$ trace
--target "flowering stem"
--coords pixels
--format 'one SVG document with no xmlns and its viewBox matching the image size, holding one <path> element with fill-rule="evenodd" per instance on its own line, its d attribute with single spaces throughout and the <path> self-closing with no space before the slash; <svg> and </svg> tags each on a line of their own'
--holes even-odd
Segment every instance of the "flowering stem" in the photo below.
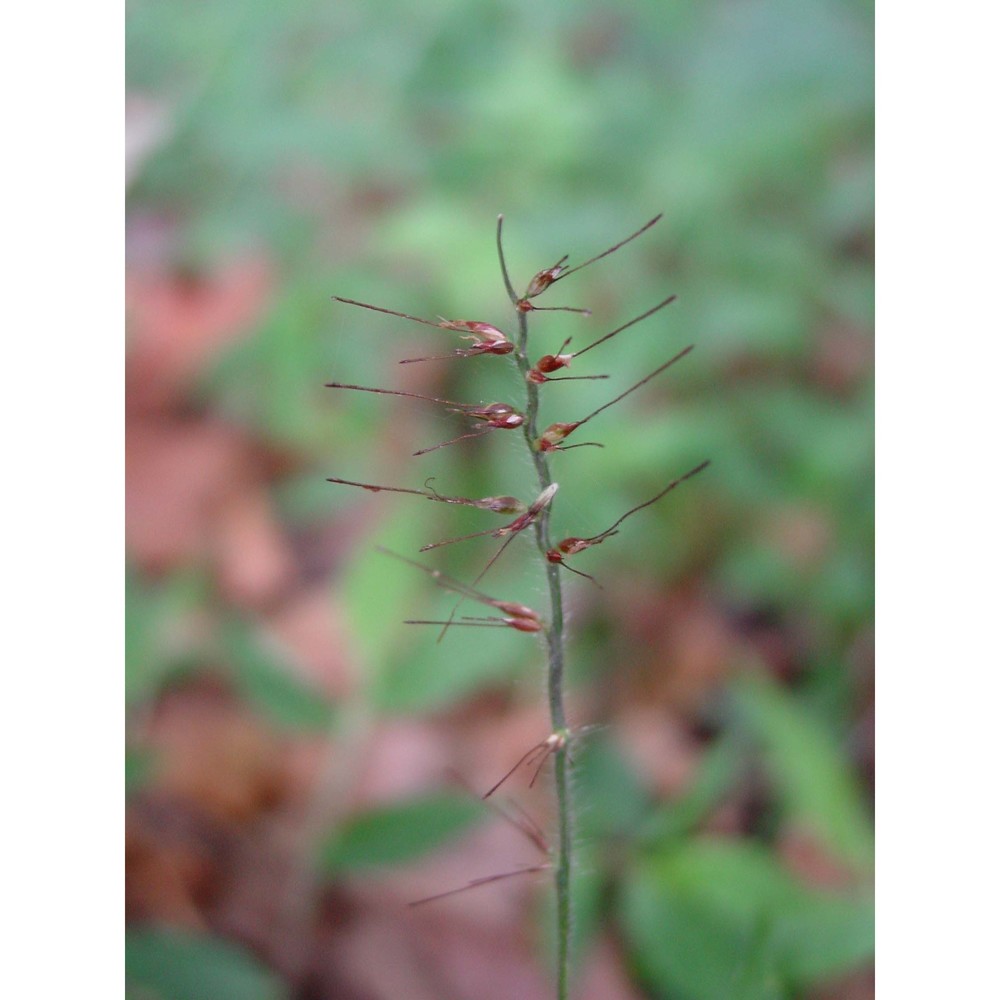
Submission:
<svg viewBox="0 0 1000 1000">
<path fill-rule="evenodd" d="M 553 752 L 558 815 L 558 838 L 555 877 L 557 920 L 557 1000 L 567 1000 L 569 985 L 569 947 L 571 918 L 570 881 L 572 865 L 572 817 L 570 784 L 568 778 L 568 741 L 562 739 Z M 550 618 L 545 633 L 548 649 L 548 696 L 553 734 L 565 735 L 567 731 L 563 688 L 564 678 L 564 613 L 559 567 L 546 559 L 546 553 L 551 547 L 549 532 L 551 505 L 547 505 L 534 522 L 535 537 L 545 567 L 550 597 Z M 536 450 L 534 443 L 537 438 L 538 386 L 527 378 L 530 367 L 527 351 L 528 328 L 527 311 L 518 308 L 519 300 L 508 275 L 501 245 L 502 215 L 498 221 L 497 235 L 498 249 L 505 286 L 518 317 L 518 334 L 515 357 L 526 387 L 527 402 L 522 430 L 536 470 L 540 490 L 545 492 L 552 484 L 548 452 Z"/>
</svg>

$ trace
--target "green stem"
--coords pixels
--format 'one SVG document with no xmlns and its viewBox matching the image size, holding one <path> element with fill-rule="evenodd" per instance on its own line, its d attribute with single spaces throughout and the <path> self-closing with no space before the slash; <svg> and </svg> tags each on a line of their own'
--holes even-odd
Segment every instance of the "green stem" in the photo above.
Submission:
<svg viewBox="0 0 1000 1000">
<path fill-rule="evenodd" d="M 557 1000 L 567 1000 L 569 987 L 569 951 L 571 916 L 570 883 L 572 863 L 572 825 L 571 792 L 568 777 L 568 741 L 563 740 L 554 752 L 554 769 L 558 811 L 558 852 L 555 871 L 555 882 L 557 905 Z M 568 736 L 564 700 L 564 612 L 559 567 L 547 560 L 545 554 L 551 547 L 549 532 L 551 503 L 541 513 L 534 525 L 536 541 L 545 566 L 550 598 L 549 624 L 545 631 L 548 649 L 548 697 L 553 734 Z M 509 279 L 501 244 L 502 216 L 497 231 L 498 250 L 506 289 L 517 313 L 518 323 L 516 362 L 527 389 L 527 401 L 523 431 L 536 471 L 541 492 L 552 484 L 548 453 L 538 451 L 534 443 L 537 439 L 538 385 L 526 379 L 530 366 L 527 354 L 528 326 L 526 312 L 517 308 L 518 298 Z"/>
</svg>

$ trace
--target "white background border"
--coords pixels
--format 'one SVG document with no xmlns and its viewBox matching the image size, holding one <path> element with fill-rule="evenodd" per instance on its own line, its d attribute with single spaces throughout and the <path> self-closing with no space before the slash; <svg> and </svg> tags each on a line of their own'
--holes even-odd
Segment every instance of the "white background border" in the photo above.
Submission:
<svg viewBox="0 0 1000 1000">
<path fill-rule="evenodd" d="M 0 49 L 0 109 L 4 141 L 2 162 L 4 277 L 0 404 L 3 439 L 3 502 L 0 580 L 4 580 L 0 752 L 3 764 L 5 964 L 3 978 L 14 996 L 117 996 L 124 986 L 123 900 L 124 760 L 123 244 L 123 8 L 110 4 L 19 4 L 4 12 Z"/>
</svg>

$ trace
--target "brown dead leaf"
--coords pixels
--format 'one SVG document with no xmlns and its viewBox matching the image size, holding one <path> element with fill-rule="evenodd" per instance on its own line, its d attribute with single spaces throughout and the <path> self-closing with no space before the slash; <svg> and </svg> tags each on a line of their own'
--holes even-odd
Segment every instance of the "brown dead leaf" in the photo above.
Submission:
<svg viewBox="0 0 1000 1000">
<path fill-rule="evenodd" d="M 869 968 L 842 976 L 820 987 L 810 990 L 807 995 L 806 1000 L 874 1000 L 876 995 L 874 971 Z"/>
<path fill-rule="evenodd" d="M 677 717 L 661 709 L 643 706 L 626 708 L 616 719 L 615 733 L 627 755 L 637 766 L 645 781 L 659 798 L 672 798 L 688 787 L 696 771 L 700 757 L 700 752 L 696 742 Z"/>
<path fill-rule="evenodd" d="M 207 421 L 167 422 L 132 418 L 126 432 L 126 542 L 130 555 L 147 571 L 161 572 L 193 563 L 214 563 L 222 589 L 234 603 L 258 608 L 276 599 L 292 584 L 295 573 L 294 557 L 268 502 L 260 454 L 240 432 L 221 423 Z"/>
<path fill-rule="evenodd" d="M 443 995 L 438 982 L 417 953 L 400 922 L 384 915 L 374 914 L 365 909 L 346 927 L 320 931 L 308 980 L 312 988 L 309 997 L 343 997 L 347 1000 L 378 1000 L 389 997 L 405 997 L 414 1000 L 436 1000 Z"/>
<path fill-rule="evenodd" d="M 846 394 L 854 390 L 860 381 L 871 374 L 874 362 L 874 346 L 871 334 L 855 326 L 844 323 L 831 323 L 820 330 L 817 340 L 815 354 L 812 360 L 812 376 L 821 386 L 840 394 Z"/>
<path fill-rule="evenodd" d="M 126 361 L 127 399 L 130 412 L 161 409 L 182 397 L 195 375 L 226 346 L 251 332 L 267 305 L 273 282 L 271 265 L 262 257 L 232 261 L 207 274 L 191 275 L 154 268 L 134 268 L 126 275 L 126 301 L 128 320 L 128 345 Z"/>
<path fill-rule="evenodd" d="M 161 920 L 177 926 L 198 929 L 204 928 L 203 911 L 214 893 L 216 884 L 216 866 L 209 847 L 196 837 L 165 830 L 163 822 L 156 822 L 134 806 L 129 808 L 126 820 L 126 915 L 131 920 Z"/>
<path fill-rule="evenodd" d="M 423 914 L 417 909 L 413 929 L 426 962 L 433 967 L 435 977 L 441 984 L 445 996 L 474 997 L 478 1000 L 509 1000 L 514 997 L 530 1000 L 546 1000 L 554 991 L 535 959 L 535 943 L 530 926 L 511 922 L 485 930 L 460 919 L 449 919 L 443 914 L 428 916 L 425 906 Z M 524 877 L 523 884 L 532 878 L 545 879 L 545 874 Z M 493 886 L 475 891 L 486 893 Z"/>
<path fill-rule="evenodd" d="M 295 581 L 296 569 L 293 554 L 277 522 L 266 492 L 262 485 L 256 483 L 256 488 L 228 490 L 219 506 L 212 543 L 218 568 L 218 580 L 223 593 L 234 605 L 262 610 L 280 596 Z"/>
<path fill-rule="evenodd" d="M 240 825 L 275 809 L 285 798 L 288 785 L 284 746 L 262 723 L 240 706 L 223 697 L 206 697 L 197 689 L 190 692 L 178 692 L 162 701 L 145 734 L 146 745 L 157 757 L 157 768 L 152 790 L 195 808 L 199 814 L 219 823 Z"/>
<path fill-rule="evenodd" d="M 374 730 L 366 752 L 363 769 L 356 784 L 356 790 L 361 799 L 359 806 L 367 807 L 390 802 L 415 794 L 430 787 L 438 786 L 451 763 L 443 734 L 429 721 L 399 719 L 381 722 Z"/>
<path fill-rule="evenodd" d="M 549 872 L 535 872 L 496 881 L 416 907 L 406 905 L 413 900 L 467 884 L 469 880 L 541 863 L 546 859 L 514 828 L 498 819 L 386 879 L 380 886 L 369 882 L 356 885 L 356 895 L 364 901 L 363 912 L 382 915 L 395 925 L 396 948 L 415 959 L 415 996 L 430 988 L 433 995 L 496 1000 L 513 997 L 541 1000 L 551 995 L 551 987 L 538 964 L 535 926 L 529 913 L 537 894 L 552 885 Z M 370 945 L 357 940 L 353 945 L 367 955 Z"/>
<path fill-rule="evenodd" d="M 164 570 L 202 557 L 208 551 L 219 506 L 234 482 L 242 482 L 247 477 L 246 454 L 242 439 L 235 431 L 220 424 L 190 423 L 163 423 L 134 419 L 129 422 L 126 435 L 126 541 L 131 554 L 150 570 Z"/>
<path fill-rule="evenodd" d="M 633 701 L 671 708 L 682 715 L 696 714 L 704 701 L 727 677 L 734 659 L 735 636 L 722 611 L 696 586 L 676 588 L 667 595 L 651 587 L 634 586 L 627 591 L 628 601 L 620 600 L 617 613 L 624 634 L 632 637 L 630 656 L 635 665 L 631 675 L 615 674 L 615 693 L 623 705 Z"/>
<path fill-rule="evenodd" d="M 345 625 L 340 619 L 329 587 L 324 583 L 297 589 L 277 608 L 269 615 L 267 627 L 305 678 L 319 690 L 337 699 L 349 697 L 356 687 L 355 664 L 350 655 Z"/>
<path fill-rule="evenodd" d="M 580 974 L 577 988 L 578 1000 L 642 1000 L 642 994 L 630 983 L 623 959 L 610 939 L 603 936 L 593 944 Z"/>
<path fill-rule="evenodd" d="M 410 997 L 543 998 L 551 992 L 538 970 L 529 912 L 537 892 L 550 884 L 547 872 L 494 882 L 417 908 L 408 905 L 411 901 L 466 883 L 469 879 L 539 861 L 538 852 L 515 828 L 498 819 L 403 868 L 345 879 L 336 890 L 335 908 L 323 907 L 314 934 L 310 968 L 306 977 L 313 996 L 377 997 L 403 995 Z"/>
</svg>

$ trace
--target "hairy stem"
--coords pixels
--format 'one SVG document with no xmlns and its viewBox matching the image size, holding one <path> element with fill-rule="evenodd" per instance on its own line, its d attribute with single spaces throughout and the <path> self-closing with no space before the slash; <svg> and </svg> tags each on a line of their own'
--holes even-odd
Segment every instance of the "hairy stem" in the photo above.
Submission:
<svg viewBox="0 0 1000 1000">
<path fill-rule="evenodd" d="M 558 838 L 555 878 L 557 905 L 557 1000 L 567 1000 L 569 985 L 569 948 L 571 917 L 570 882 L 572 863 L 572 817 L 570 784 L 568 778 L 568 740 L 562 740 L 554 751 L 554 772 L 558 812 Z M 548 697 L 553 734 L 567 736 L 563 687 L 564 679 L 564 620 L 561 581 L 558 565 L 548 561 L 545 554 L 551 547 L 549 533 L 551 503 L 541 513 L 534 524 L 535 538 L 545 567 L 550 596 L 550 619 L 545 632 L 548 649 Z M 497 240 L 505 286 L 517 313 L 518 333 L 515 357 L 527 391 L 527 402 L 522 430 L 536 470 L 541 492 L 552 484 L 548 453 L 538 451 L 533 444 L 537 438 L 538 385 L 526 379 L 530 366 L 527 354 L 528 325 L 526 312 L 517 308 L 518 298 L 508 275 L 500 245 L 502 218 L 498 221 Z"/>
</svg>

